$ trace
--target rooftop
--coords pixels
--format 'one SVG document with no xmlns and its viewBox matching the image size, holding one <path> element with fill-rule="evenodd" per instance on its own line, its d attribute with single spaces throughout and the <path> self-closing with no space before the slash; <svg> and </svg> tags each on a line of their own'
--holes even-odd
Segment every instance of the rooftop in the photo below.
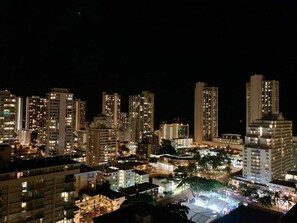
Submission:
<svg viewBox="0 0 297 223">
<path fill-rule="evenodd" d="M 297 183 L 288 181 L 280 180 L 274 180 L 269 183 L 271 184 L 275 184 L 284 186 L 294 188 L 296 188 L 296 184 Z"/>
<path fill-rule="evenodd" d="M 139 175 L 147 175 L 149 173 L 143 172 L 145 171 L 135 170 L 135 173 Z"/>
<path fill-rule="evenodd" d="M 62 166 L 70 164 L 80 164 L 79 162 L 73 161 L 68 155 L 66 156 L 60 156 L 44 158 L 39 158 L 28 160 L 16 159 L 15 161 L 1 165 L 1 162 L 0 164 L 1 168 L 0 169 L 0 173 L 7 173 L 21 171 L 28 170 L 37 169 L 55 166 Z"/>
<path fill-rule="evenodd" d="M 124 195 L 120 193 L 113 190 L 107 188 L 103 188 L 97 187 L 96 190 L 84 190 L 83 193 L 89 196 L 95 196 L 100 194 L 111 199 L 115 199 L 119 198 L 124 197 Z"/>
<path fill-rule="evenodd" d="M 213 222 L 216 223 L 279 223 L 280 221 L 281 214 L 277 212 L 270 211 L 270 210 L 259 209 L 252 207 L 242 205 L 232 211 L 228 214 L 222 217 L 215 221 Z"/>
<path fill-rule="evenodd" d="M 192 221 L 180 218 L 167 212 L 165 208 L 161 206 L 153 206 L 146 203 L 139 203 L 137 204 L 132 206 L 121 208 L 113 212 L 94 218 L 93 221 L 95 223 L 121 223 L 125 222 L 130 223 L 135 223 L 140 222 L 139 217 L 146 217 L 151 216 L 150 221 L 144 221 L 142 222 L 159 223 L 163 223 L 167 222 L 174 223 L 193 223 Z"/>
<path fill-rule="evenodd" d="M 130 187 L 124 188 L 119 189 L 119 192 L 127 195 L 132 195 L 137 194 L 137 193 L 146 191 L 152 189 L 160 187 L 157 185 L 146 182 L 144 183 L 138 184 Z"/>
</svg>

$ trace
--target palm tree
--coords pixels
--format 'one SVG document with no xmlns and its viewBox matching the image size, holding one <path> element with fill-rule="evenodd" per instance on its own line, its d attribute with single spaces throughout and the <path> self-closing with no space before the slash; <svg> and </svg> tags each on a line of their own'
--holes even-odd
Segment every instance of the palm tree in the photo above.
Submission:
<svg viewBox="0 0 297 223">
<path fill-rule="evenodd" d="M 289 209 L 287 208 L 293 205 L 292 201 L 291 196 L 284 195 L 282 198 L 282 202 L 284 206 L 285 204 L 286 208 L 286 211 Z"/>
<path fill-rule="evenodd" d="M 182 218 L 183 219 L 188 219 L 188 217 L 187 216 L 190 210 L 189 206 L 183 205 L 179 202 L 174 202 L 176 203 L 168 203 L 165 207 L 169 212 L 173 214 Z"/>
<path fill-rule="evenodd" d="M 272 207 L 272 197 L 270 195 L 266 195 L 264 196 L 259 198 L 258 200 L 261 205 L 265 207 L 270 208 Z"/>
<path fill-rule="evenodd" d="M 273 200 L 273 202 L 276 206 L 277 204 L 278 210 L 279 212 L 279 203 L 281 199 L 280 200 L 280 195 L 281 193 L 277 191 L 274 193 Z"/>
</svg>

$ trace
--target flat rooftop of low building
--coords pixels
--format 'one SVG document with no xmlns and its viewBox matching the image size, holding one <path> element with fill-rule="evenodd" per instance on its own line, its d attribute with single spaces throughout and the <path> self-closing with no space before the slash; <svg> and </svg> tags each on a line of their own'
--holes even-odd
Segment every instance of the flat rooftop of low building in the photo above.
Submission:
<svg viewBox="0 0 297 223">
<path fill-rule="evenodd" d="M 70 156 L 55 156 L 57 157 L 37 158 L 29 160 L 16 159 L 15 161 L 8 163 L 0 163 L 1 164 L 0 173 L 7 173 L 21 171 L 27 170 L 38 169 L 55 166 L 60 166 L 72 164 L 80 164 L 80 163 L 71 159 Z"/>
<path fill-rule="evenodd" d="M 93 218 L 93 222 L 96 223 L 121 223 L 125 222 L 130 223 L 135 223 L 139 222 L 140 218 L 135 216 L 140 216 L 144 218 L 150 216 L 151 216 L 151 221 L 148 222 L 157 223 L 163 223 L 167 222 L 174 223 L 192 223 L 194 222 L 186 219 L 183 219 L 166 211 L 162 206 L 153 206 L 146 203 L 140 203 L 127 207 L 121 208 L 113 212 L 111 212 L 95 218 Z M 144 219 L 143 222 L 145 222 Z"/>
<path fill-rule="evenodd" d="M 135 173 L 139 175 L 147 175 L 149 173 L 143 172 L 145 171 L 135 170 Z"/>
<path fill-rule="evenodd" d="M 280 223 L 280 219 L 282 215 L 281 213 L 280 213 L 265 209 L 256 208 L 242 205 L 232 211 L 228 214 L 222 217 L 215 221 L 213 222 L 216 223 Z"/>
<path fill-rule="evenodd" d="M 97 170 L 101 172 L 107 173 L 118 172 L 118 169 L 114 169 L 107 166 L 95 166 L 93 167 L 96 171 Z"/>
<path fill-rule="evenodd" d="M 297 171 L 288 171 L 287 174 L 294 175 L 296 175 L 297 177 Z"/>
<path fill-rule="evenodd" d="M 80 166 L 80 172 L 82 173 L 89 172 L 98 171 L 96 168 L 83 164 Z"/>
<path fill-rule="evenodd" d="M 103 188 L 97 187 L 96 190 L 83 190 L 83 193 L 89 196 L 95 196 L 100 194 L 111 199 L 116 199 L 126 196 L 120 193 L 115 191 L 108 188 Z"/>
<path fill-rule="evenodd" d="M 269 183 L 274 184 L 275 184 L 288 187 L 295 188 L 296 188 L 296 184 L 297 183 L 288 181 L 280 180 L 274 180 Z"/>
<path fill-rule="evenodd" d="M 127 195 L 132 195 L 149 190 L 152 189 L 157 188 L 160 186 L 150 183 L 146 182 L 144 183 L 138 184 L 130 187 L 124 188 L 119 189 L 119 192 Z"/>
<path fill-rule="evenodd" d="M 114 164 L 116 165 L 113 165 L 121 170 L 130 170 L 135 168 L 133 166 L 126 163 L 122 163 L 124 164 Z"/>
</svg>

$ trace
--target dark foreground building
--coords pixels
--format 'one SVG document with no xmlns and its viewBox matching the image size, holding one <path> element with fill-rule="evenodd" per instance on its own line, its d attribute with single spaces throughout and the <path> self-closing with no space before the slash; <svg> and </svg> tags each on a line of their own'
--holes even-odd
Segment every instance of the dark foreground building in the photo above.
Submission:
<svg viewBox="0 0 297 223">
<path fill-rule="evenodd" d="M 174 223 L 193 223 L 192 221 L 180 218 L 180 217 L 172 214 L 167 211 L 164 207 L 160 206 L 156 206 L 150 205 L 146 203 L 138 203 L 138 204 L 131 206 L 119 209 L 111 213 L 103 215 L 99 217 L 93 219 L 93 223 L 143 223 L 141 222 L 150 223 L 163 223 L 167 222 Z"/>
</svg>

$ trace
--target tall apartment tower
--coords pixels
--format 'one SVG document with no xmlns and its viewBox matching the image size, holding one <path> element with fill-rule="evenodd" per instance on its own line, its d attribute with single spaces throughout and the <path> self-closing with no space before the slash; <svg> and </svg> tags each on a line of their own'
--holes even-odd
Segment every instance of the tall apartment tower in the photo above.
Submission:
<svg viewBox="0 0 297 223">
<path fill-rule="evenodd" d="M 293 169 L 293 152 L 292 121 L 285 120 L 281 114 L 273 114 L 266 114 L 260 119 L 253 121 L 253 123 L 249 125 L 247 134 L 245 138 L 244 153 L 243 158 L 244 162 L 243 171 L 243 177 L 250 181 L 253 181 L 259 183 L 266 184 L 273 180 L 283 178 L 287 172 Z"/>
<path fill-rule="evenodd" d="M 135 145 L 139 142 L 141 142 L 144 136 L 150 134 L 152 134 L 154 130 L 154 94 L 149 92 L 150 91 L 143 91 L 142 93 L 137 95 L 129 96 L 129 124 L 130 128 L 129 139 L 129 144 L 131 145 Z"/>
<path fill-rule="evenodd" d="M 82 130 L 86 128 L 86 102 L 79 99 L 75 99 L 73 103 L 73 122 L 74 131 Z"/>
<path fill-rule="evenodd" d="M 86 159 L 87 161 L 87 165 L 92 166 L 96 166 L 101 164 L 110 163 L 115 163 L 117 156 L 117 135 L 118 130 L 115 128 L 113 128 L 111 117 L 102 114 L 101 116 L 95 117 L 93 122 L 91 123 L 90 127 L 87 127 L 87 154 Z"/>
<path fill-rule="evenodd" d="M 24 106 L 23 102 L 23 98 L 19 97 L 16 97 L 16 131 L 22 131 L 23 129 L 23 106 Z"/>
<path fill-rule="evenodd" d="M 120 119 L 120 115 L 121 111 L 120 106 L 121 108 L 121 96 L 116 93 L 112 94 L 106 94 L 106 92 L 103 92 L 102 97 L 102 114 L 112 117 L 112 120 L 114 128 L 118 128 L 119 123 Z"/>
<path fill-rule="evenodd" d="M 196 143 L 200 143 L 203 141 L 212 141 L 214 137 L 218 137 L 218 87 L 209 87 L 206 83 L 198 82 L 195 87 L 194 104 L 194 139 Z"/>
<path fill-rule="evenodd" d="M 34 143 L 41 144 L 45 144 L 46 140 L 47 114 L 47 99 L 45 98 L 41 98 L 38 96 L 34 96 L 30 97 L 26 97 L 26 107 L 25 111 L 26 113 L 25 126 L 25 130 L 36 133 L 35 137 L 31 135 L 32 138 Z"/>
<path fill-rule="evenodd" d="M 72 119 L 73 109 L 73 94 L 68 92 L 68 89 L 60 88 L 53 88 L 50 93 L 47 94 L 48 105 L 47 116 L 47 137 L 46 144 L 47 142 L 46 151 L 46 156 L 54 156 L 72 154 L 73 138 L 73 123 Z"/>
<path fill-rule="evenodd" d="M 246 85 L 246 129 L 248 132 L 248 126 L 256 120 L 262 118 L 265 113 L 279 114 L 279 82 L 275 80 L 265 80 L 265 76 L 255 74 L 250 77 L 250 81 Z"/>
<path fill-rule="evenodd" d="M 129 141 L 129 120 L 127 116 L 127 113 L 125 112 L 121 112 L 120 115 L 118 129 L 119 130 L 118 135 L 118 141 L 121 142 Z"/>
<path fill-rule="evenodd" d="M 17 108 L 16 100 L 16 96 L 10 93 L 10 91 L 6 90 L 0 90 L 0 143 L 11 143 L 15 142 L 16 138 L 16 128 L 17 130 L 16 121 L 16 106 Z"/>
<path fill-rule="evenodd" d="M 23 222 L 46 222 L 69 223 L 73 222 L 74 218 L 75 205 L 74 200 L 77 195 L 75 192 L 75 180 L 74 175 L 80 173 L 80 166 L 81 164 L 72 160 L 68 157 L 50 157 L 28 160 L 18 160 L 7 164 L 1 167 L 0 178 L 0 222 L 18 223 Z"/>
</svg>

